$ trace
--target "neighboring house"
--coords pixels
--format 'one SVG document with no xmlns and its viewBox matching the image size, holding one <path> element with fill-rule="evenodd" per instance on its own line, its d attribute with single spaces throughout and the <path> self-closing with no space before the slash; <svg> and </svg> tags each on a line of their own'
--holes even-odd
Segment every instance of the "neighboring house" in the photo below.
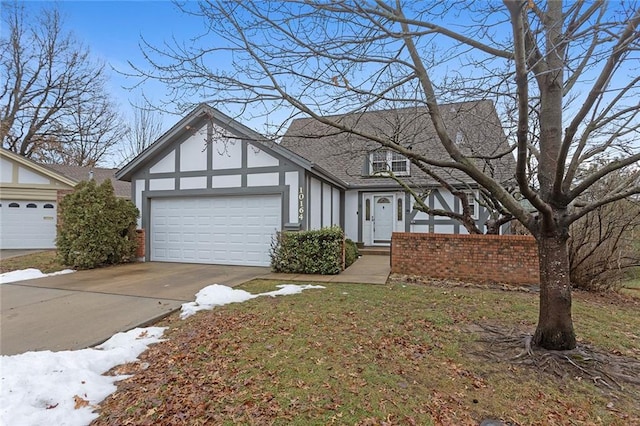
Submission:
<svg viewBox="0 0 640 426">
<path fill-rule="evenodd" d="M 76 182 L 61 174 L 5 149 L 1 147 L 0 152 L 0 249 L 49 249 L 55 247 L 57 212 L 57 190 L 72 190 Z"/>
<path fill-rule="evenodd" d="M 367 245 L 389 245 L 392 231 L 464 233 L 458 222 L 417 214 L 413 209 L 413 200 L 391 179 L 373 176 L 375 171 L 390 168 L 410 181 L 413 186 L 429 189 L 428 203 L 436 207 L 459 209 L 456 199 L 416 171 L 406 159 L 377 149 L 376 145 L 340 132 L 309 119 L 294 120 L 280 145 L 268 141 L 261 135 L 205 104 L 201 104 L 138 156 L 116 173 L 116 178 L 131 182 L 131 196 L 142 215 L 138 225 L 146 231 L 146 260 L 155 261 L 266 266 L 270 264 L 269 250 L 276 232 L 282 230 L 316 229 L 333 225 L 342 226 L 349 238 Z M 491 102 L 449 105 L 446 117 L 448 129 L 459 129 L 461 144 L 483 153 L 509 148 Z M 434 150 L 433 155 L 444 156 L 436 140 L 429 120 L 423 112 L 409 109 L 340 117 L 344 122 L 353 120 L 382 136 L 386 132 L 419 150 Z M 456 173 L 447 176 L 456 183 L 469 182 L 468 178 Z M 486 219 L 487 212 L 475 205 L 479 223 Z M 494 164 L 496 173 L 503 173 L 506 164 Z"/>
<path fill-rule="evenodd" d="M 71 191 L 80 181 L 89 179 L 91 169 L 97 182 L 107 179 L 112 179 L 118 196 L 130 197 L 130 185 L 125 182 L 117 182 L 114 177 L 115 169 L 106 169 L 51 165 L 42 165 L 1 147 L 0 152 L 0 249 L 51 249 L 55 247 L 58 201 L 58 191 Z"/>
<path fill-rule="evenodd" d="M 309 229 L 320 223 L 341 225 L 342 199 L 346 186 L 324 170 L 281 146 L 267 141 L 259 134 L 209 106 L 202 103 L 144 151 L 115 174 L 117 178 L 130 182 L 132 186 L 132 198 L 141 212 L 140 227 L 145 229 L 147 260 L 156 261 L 266 266 L 270 264 L 269 250 L 276 232 L 285 229 Z"/>
<path fill-rule="evenodd" d="M 416 167 L 405 157 L 389 150 L 380 148 L 380 144 L 321 123 L 313 118 L 294 119 L 280 144 L 323 168 L 345 184 L 342 224 L 348 237 L 365 245 L 389 246 L 392 232 L 468 233 L 458 221 L 442 216 L 429 215 L 414 209 L 415 199 L 390 177 L 381 177 L 379 172 L 392 171 L 418 193 L 426 195 L 425 204 L 432 208 L 461 213 L 460 200 Z M 515 162 L 493 104 L 489 101 L 442 104 L 440 109 L 444 123 L 448 131 L 465 153 L 477 157 L 476 164 L 502 183 L 514 181 Z M 438 138 L 426 108 L 404 108 L 328 117 L 334 122 L 363 133 L 394 142 L 436 161 L 451 161 Z M 478 186 L 465 174 L 456 170 L 442 169 L 437 172 L 449 184 L 469 191 L 472 211 L 478 227 L 483 230 L 490 213 L 475 201 Z M 505 153 L 501 159 L 484 160 L 479 157 L 492 157 Z M 313 227 L 325 226 L 329 223 L 313 222 Z"/>
<path fill-rule="evenodd" d="M 114 192 L 117 197 L 122 198 L 130 199 L 131 195 L 131 186 L 129 182 L 121 181 L 115 178 L 115 174 L 119 169 L 93 167 L 89 166 L 75 166 L 56 164 L 49 164 L 44 166 L 49 168 L 73 180 L 77 183 L 84 180 L 95 180 L 98 185 L 102 184 L 106 180 L 110 180 L 114 188 Z"/>
</svg>

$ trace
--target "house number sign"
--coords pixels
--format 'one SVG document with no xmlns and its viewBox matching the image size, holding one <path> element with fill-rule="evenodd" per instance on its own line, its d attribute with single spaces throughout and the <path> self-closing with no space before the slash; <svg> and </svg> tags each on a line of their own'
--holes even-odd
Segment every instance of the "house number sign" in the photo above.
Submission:
<svg viewBox="0 0 640 426">
<path fill-rule="evenodd" d="M 304 200 L 305 196 L 304 195 L 303 188 L 299 186 L 298 201 L 298 218 L 301 222 L 304 218 Z"/>
</svg>

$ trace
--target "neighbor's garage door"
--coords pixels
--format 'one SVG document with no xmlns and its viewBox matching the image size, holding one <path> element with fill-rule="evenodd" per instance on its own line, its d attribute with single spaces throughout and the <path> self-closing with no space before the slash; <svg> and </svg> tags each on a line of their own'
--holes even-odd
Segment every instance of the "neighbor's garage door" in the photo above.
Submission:
<svg viewBox="0 0 640 426">
<path fill-rule="evenodd" d="M 48 249 L 55 248 L 56 228 L 56 203 L 51 201 L 2 200 L 0 210 L 0 248 L 5 249 Z"/>
<path fill-rule="evenodd" d="M 270 262 L 269 251 L 272 238 L 277 230 L 281 229 L 281 199 L 279 195 L 263 195 L 259 196 L 236 196 L 151 199 L 150 256 L 152 261 L 264 266 L 268 266 Z"/>
</svg>

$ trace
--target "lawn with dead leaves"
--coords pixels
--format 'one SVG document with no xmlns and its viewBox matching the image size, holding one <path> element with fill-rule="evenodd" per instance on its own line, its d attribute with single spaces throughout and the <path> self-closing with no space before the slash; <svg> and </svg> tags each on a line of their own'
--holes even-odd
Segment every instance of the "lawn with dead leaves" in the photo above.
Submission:
<svg viewBox="0 0 640 426">
<path fill-rule="evenodd" d="M 93 425 L 323 425 L 327 424 L 370 425 L 478 425 L 483 419 L 501 419 L 505 425 L 593 425 L 640 425 L 640 385 L 623 376 L 640 377 L 640 320 L 638 299 L 621 297 L 611 298 L 575 293 L 574 316 L 582 357 L 597 356 L 597 361 L 567 357 L 577 368 L 557 356 L 552 367 L 544 368 L 546 352 L 523 353 L 525 336 L 534 330 L 537 314 L 538 294 L 534 291 L 518 291 L 434 282 L 416 283 L 403 278 L 387 285 L 328 284 L 326 289 L 307 291 L 299 295 L 273 298 L 259 298 L 202 312 L 181 322 L 176 314 L 164 320 L 166 341 L 152 346 L 137 363 L 120 366 L 116 374 L 130 373 L 131 377 L 119 383 L 118 391 L 101 403 L 101 415 Z M 281 282 L 253 281 L 241 287 L 254 293 L 272 290 Z M 613 371 L 615 366 L 606 366 L 608 355 L 614 364 L 620 362 L 627 368 L 618 376 L 599 375 L 590 365 L 597 363 L 601 371 Z"/>
</svg>

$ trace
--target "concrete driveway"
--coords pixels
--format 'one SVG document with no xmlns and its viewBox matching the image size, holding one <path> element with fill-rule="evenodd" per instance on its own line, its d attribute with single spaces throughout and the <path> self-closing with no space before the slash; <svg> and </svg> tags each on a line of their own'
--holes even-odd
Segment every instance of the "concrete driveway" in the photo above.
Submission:
<svg viewBox="0 0 640 426">
<path fill-rule="evenodd" d="M 268 275 L 270 268 L 146 262 L 116 266 L 57 276 L 0 285 L 0 355 L 10 355 L 35 350 L 72 350 L 84 348 L 100 343 L 118 332 L 149 324 L 179 307 L 184 303 L 195 299 L 194 295 L 202 288 L 215 283 L 234 286 L 260 276 Z"/>
</svg>

